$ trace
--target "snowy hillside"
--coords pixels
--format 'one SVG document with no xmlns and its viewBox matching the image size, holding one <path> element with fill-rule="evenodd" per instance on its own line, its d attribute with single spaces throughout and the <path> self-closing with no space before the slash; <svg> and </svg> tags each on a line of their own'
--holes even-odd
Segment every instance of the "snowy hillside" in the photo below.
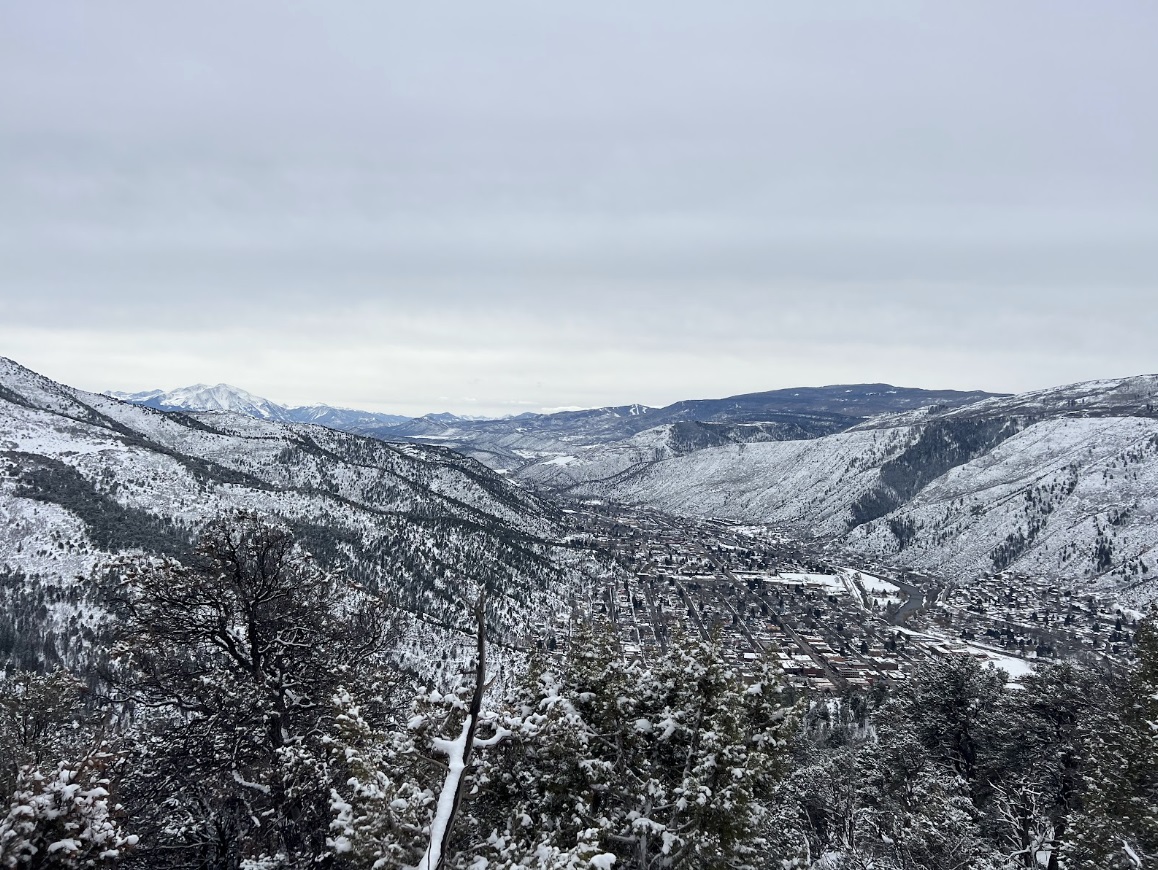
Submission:
<svg viewBox="0 0 1158 870">
<path fill-rule="evenodd" d="M 857 550 L 956 575 L 1008 569 L 1067 580 L 1080 580 L 1120 591 L 1125 603 L 1142 604 L 1158 595 L 1158 421 L 1144 418 L 1103 417 L 1082 419 L 1062 418 L 1033 424 L 984 455 L 937 478 L 902 508 L 853 530 L 847 541 Z"/>
<path fill-rule="evenodd" d="M 490 588 L 492 626 L 512 640 L 526 634 L 534 619 L 559 608 L 563 588 L 577 572 L 575 555 L 553 543 L 557 536 L 552 508 L 479 464 L 442 448 L 408 444 L 393 445 L 316 426 L 276 423 L 234 413 L 163 413 L 62 386 L 0 357 L 0 572 L 8 620 L 47 606 L 46 624 L 60 637 L 92 631 L 99 614 L 90 577 L 110 556 L 127 551 L 179 554 L 188 548 L 190 534 L 217 513 L 242 508 L 282 518 L 321 562 L 345 566 L 354 579 L 381 590 L 406 608 L 441 623 L 458 624 L 463 601 L 472 599 L 480 583 Z"/>
<path fill-rule="evenodd" d="M 623 462 L 610 476 L 605 473 L 614 466 L 615 448 L 594 451 L 564 467 L 574 479 L 584 481 L 571 487 L 572 494 L 609 496 L 627 502 L 647 504 L 672 513 L 792 525 L 807 535 L 837 534 L 845 529 L 852 504 L 876 482 L 879 464 L 901 453 L 911 440 L 910 427 L 844 432 L 818 439 L 728 445 L 628 467 Z M 543 480 L 542 466 L 536 466 L 533 473 Z"/>
</svg>

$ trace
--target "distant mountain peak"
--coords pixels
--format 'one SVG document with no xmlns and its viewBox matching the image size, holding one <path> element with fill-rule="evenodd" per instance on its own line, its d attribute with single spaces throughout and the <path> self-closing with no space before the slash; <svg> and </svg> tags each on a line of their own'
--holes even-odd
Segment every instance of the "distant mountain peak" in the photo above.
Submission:
<svg viewBox="0 0 1158 870">
<path fill-rule="evenodd" d="M 229 384 L 221 383 L 212 386 L 200 383 L 169 391 L 153 390 L 137 393 L 107 392 L 109 396 L 136 404 L 163 410 L 231 412 L 268 420 L 286 421 L 288 408 Z"/>
<path fill-rule="evenodd" d="M 228 412 L 276 422 L 311 423 L 338 429 L 372 426 L 390 426 L 412 419 L 404 416 L 341 408 L 319 403 L 306 406 L 288 407 L 251 393 L 241 388 L 225 383 L 210 385 L 200 383 L 169 391 L 156 389 L 133 393 L 108 390 L 105 395 L 134 404 L 165 411 L 202 412 Z"/>
</svg>

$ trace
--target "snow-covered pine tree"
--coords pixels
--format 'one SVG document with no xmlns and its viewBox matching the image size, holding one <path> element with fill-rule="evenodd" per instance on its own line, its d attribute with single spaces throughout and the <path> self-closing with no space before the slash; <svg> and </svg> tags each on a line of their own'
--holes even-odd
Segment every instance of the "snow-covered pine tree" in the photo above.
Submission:
<svg viewBox="0 0 1158 870">
<path fill-rule="evenodd" d="M 7 814 L 0 818 L 0 867 L 39 870 L 76 870 L 83 868 L 110 867 L 120 862 L 138 841 L 138 837 L 123 830 L 120 817 L 123 813 L 110 794 L 107 770 L 113 759 L 101 746 L 75 762 L 59 762 L 45 769 L 30 764 L 21 768 Z"/>
<path fill-rule="evenodd" d="M 0 803 L 7 815 L 0 816 L 0 867 L 68 867 L 110 866 L 122 859 L 138 839 L 124 829 L 113 792 L 117 758 L 100 732 L 100 717 L 86 706 L 84 685 L 69 673 L 59 670 L 44 674 L 17 671 L 0 679 Z"/>
<path fill-rule="evenodd" d="M 989 786 L 984 791 L 985 831 L 998 848 L 1006 852 L 1013 866 L 1060 868 L 1060 842 L 1065 838 L 1071 816 L 1083 806 L 1084 778 L 1092 769 L 1091 742 L 1114 728 L 1113 692 L 1106 692 L 1104 675 L 1069 662 L 1043 665 L 1020 679 L 1020 690 L 1005 692 L 988 727 L 990 743 L 981 764 L 981 775 Z"/>
<path fill-rule="evenodd" d="M 923 665 L 912 680 L 899 689 L 889 705 L 889 713 L 894 712 L 911 727 L 917 740 L 937 761 L 958 775 L 972 788 L 979 788 L 980 756 L 987 751 L 996 709 L 1001 699 L 1005 680 L 1003 673 L 983 664 L 970 655 L 953 655 L 931 660 Z"/>
<path fill-rule="evenodd" d="M 967 656 L 929 662 L 872 714 L 872 728 L 812 727 L 798 735 L 794 771 L 781 787 L 774 807 L 777 815 L 777 857 L 789 868 L 876 868 L 882 870 L 950 870 L 965 867 L 979 869 L 1001 866 L 1001 858 L 986 841 L 979 824 L 982 816 L 973 799 L 980 790 L 979 771 L 988 751 L 993 714 L 1001 698 L 1002 677 Z M 844 720 L 850 716 L 831 701 L 817 700 L 809 717 Z"/>
<path fill-rule="evenodd" d="M 774 805 L 777 818 L 776 856 L 789 868 L 903 870 L 955 870 L 964 866 L 981 870 L 995 866 L 989 863 L 991 852 L 983 840 L 965 780 L 937 759 L 920 741 L 911 723 L 894 711 L 882 718 L 875 740 L 868 734 L 861 741 L 835 746 L 815 745 L 806 733 L 798 741 L 795 770 L 778 791 Z"/>
<path fill-rule="evenodd" d="M 123 741 L 132 758 L 124 794 L 142 838 L 137 859 L 151 868 L 196 866 L 239 867 L 245 861 L 262 868 L 303 867 L 328 859 L 331 788 L 328 737 L 334 730 L 334 697 L 344 690 L 357 699 L 362 716 L 379 715 L 389 693 L 384 652 L 390 643 L 389 620 L 378 600 L 337 574 L 324 572 L 297 546 L 287 528 L 242 511 L 207 525 L 195 556 L 187 561 L 128 559 L 118 567 L 124 578 L 117 685 L 127 709 L 135 710 L 136 724 Z"/>
<path fill-rule="evenodd" d="M 1083 808 L 1071 821 L 1063 848 L 1066 870 L 1138 870 L 1158 864 L 1158 626 L 1153 612 L 1140 626 L 1134 642 L 1138 661 L 1125 686 L 1117 695 L 1117 714 L 1106 718 L 1104 727 L 1087 735 L 1088 751 L 1092 763 L 1083 776 L 1085 789 Z"/>
<path fill-rule="evenodd" d="M 46 674 L 20 671 L 0 677 L 0 795 L 0 800 L 13 792 L 21 767 L 28 765 L 36 767 L 50 766 L 63 759 L 80 757 L 93 742 L 96 716 L 84 706 L 84 684 L 64 670 L 57 670 Z"/>
<path fill-rule="evenodd" d="M 438 773 L 420 747 L 422 736 L 416 733 L 427 721 L 425 716 L 415 715 L 407 725 L 371 726 L 349 692 L 343 689 L 333 699 L 335 710 L 333 732 L 328 738 L 332 768 L 342 774 L 335 776 L 330 795 L 333 815 L 327 840 L 336 867 L 365 868 L 396 868 L 414 865 L 429 841 L 429 823 Z M 431 706 L 443 704 L 442 694 L 424 699 Z"/>
<path fill-rule="evenodd" d="M 480 849 L 469 845 L 477 826 L 469 813 L 455 826 L 465 795 L 478 792 L 478 777 L 473 760 L 475 750 L 494 747 L 511 735 L 499 722 L 499 716 L 485 708 L 484 700 L 488 686 L 485 596 L 480 595 L 476 604 L 476 647 L 474 660 L 446 690 L 431 688 L 417 697 L 413 714 L 406 723 L 377 731 L 369 726 L 347 696 L 334 699 L 342 710 L 336 720 L 339 729 L 331 741 L 331 755 L 335 768 L 349 772 L 342 785 L 332 789 L 332 806 L 336 816 L 330 827 L 334 835 L 328 840 L 338 866 L 435 870 L 457 866 L 455 844 L 466 843 L 465 853 L 476 854 Z"/>
<path fill-rule="evenodd" d="M 513 738 L 487 761 L 484 792 L 476 803 L 491 805 L 487 820 L 494 824 L 481 855 L 495 868 L 590 866 L 592 861 L 621 868 L 738 868 L 762 866 L 765 855 L 766 800 L 781 772 L 792 721 L 776 666 L 770 662 L 748 683 L 726 663 L 718 642 L 676 638 L 652 668 L 625 661 L 609 626 L 578 627 L 562 668 L 540 664 L 533 672 L 518 712 L 507 724 Z"/>
</svg>

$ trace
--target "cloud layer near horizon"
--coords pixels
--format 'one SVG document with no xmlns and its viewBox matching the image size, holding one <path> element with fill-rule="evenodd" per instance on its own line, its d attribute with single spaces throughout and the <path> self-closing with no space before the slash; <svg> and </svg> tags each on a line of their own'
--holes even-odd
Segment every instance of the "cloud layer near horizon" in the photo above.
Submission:
<svg viewBox="0 0 1158 870">
<path fill-rule="evenodd" d="M 1149 3 L 974 3 L 958 9 L 930 3 L 585 3 L 570 10 L 526 2 L 409 4 L 282 2 L 171 4 L 70 2 L 7 5 L 0 16 L 0 353 L 78 387 L 133 389 L 225 380 L 284 403 L 324 402 L 408 413 L 436 410 L 488 413 L 723 395 L 804 384 L 881 381 L 920 386 L 1014 390 L 1158 368 L 1151 340 L 1158 325 L 1158 102 L 1158 14 Z"/>
</svg>

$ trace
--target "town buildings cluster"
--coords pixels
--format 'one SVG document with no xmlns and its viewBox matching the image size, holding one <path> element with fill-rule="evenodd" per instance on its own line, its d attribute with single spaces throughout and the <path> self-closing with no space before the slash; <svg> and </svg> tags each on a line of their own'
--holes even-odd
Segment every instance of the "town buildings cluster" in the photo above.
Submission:
<svg viewBox="0 0 1158 870">
<path fill-rule="evenodd" d="M 593 500 L 568 508 L 574 542 L 604 551 L 615 563 L 600 583 L 577 594 L 571 615 L 559 615 L 548 645 L 562 655 L 571 620 L 605 619 L 614 629 L 626 660 L 647 660 L 682 631 L 718 636 L 727 656 L 742 673 L 766 656 L 776 657 L 791 682 L 819 693 L 863 691 L 905 680 L 922 661 L 934 656 L 970 654 L 1004 668 L 1014 679 L 1044 659 L 1079 656 L 1096 663 L 1127 660 L 1137 615 L 1116 611 L 1108 601 L 1020 575 L 1000 574 L 953 585 L 935 576 L 878 564 L 866 564 L 800 541 L 773 528 L 680 517 Z"/>
</svg>

